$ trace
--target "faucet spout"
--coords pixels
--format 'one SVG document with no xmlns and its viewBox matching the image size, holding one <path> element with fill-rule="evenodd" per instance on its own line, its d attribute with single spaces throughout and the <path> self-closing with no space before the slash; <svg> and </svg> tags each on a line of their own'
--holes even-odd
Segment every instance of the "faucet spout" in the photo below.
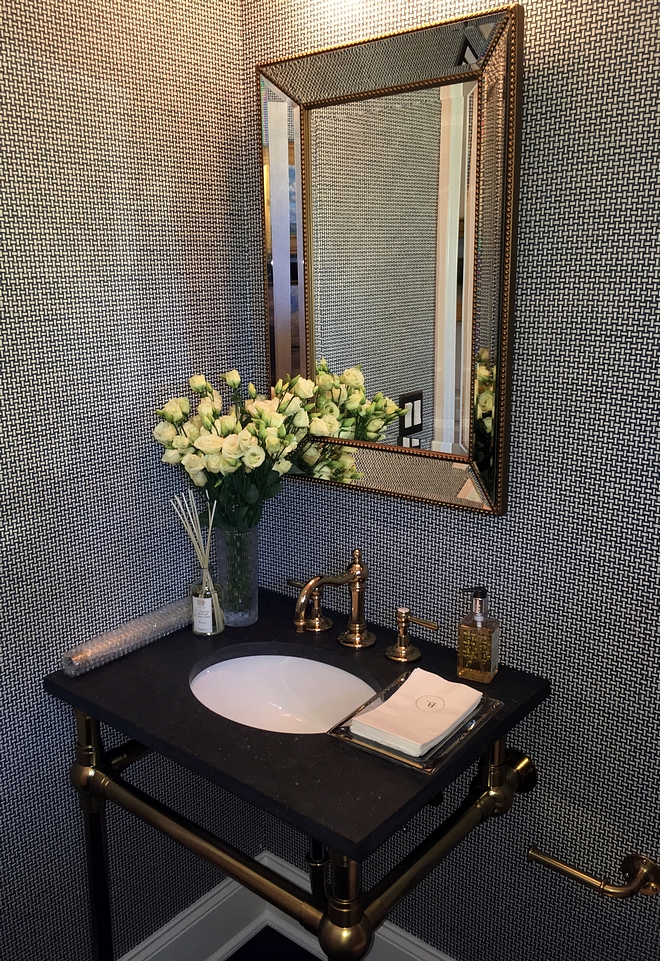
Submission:
<svg viewBox="0 0 660 961">
<path fill-rule="evenodd" d="M 297 633 L 305 632 L 307 621 L 307 606 L 312 595 L 317 588 L 327 584 L 341 585 L 348 584 L 351 595 L 351 613 L 347 629 L 337 638 L 341 644 L 354 648 L 370 647 L 376 640 L 375 635 L 367 630 L 364 618 L 364 593 L 369 569 L 362 561 L 361 550 L 355 548 L 352 553 L 352 563 L 342 575 L 319 575 L 312 578 L 301 590 L 296 603 L 294 622 Z"/>
</svg>

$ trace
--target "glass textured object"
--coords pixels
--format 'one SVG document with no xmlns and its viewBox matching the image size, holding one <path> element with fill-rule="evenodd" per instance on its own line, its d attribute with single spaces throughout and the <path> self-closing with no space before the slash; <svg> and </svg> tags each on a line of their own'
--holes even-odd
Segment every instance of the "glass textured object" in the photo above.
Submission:
<svg viewBox="0 0 660 961">
<path fill-rule="evenodd" d="M 459 677 L 483 683 L 489 683 L 497 672 L 499 664 L 500 626 L 499 620 L 488 616 L 488 596 L 485 588 L 474 588 L 473 593 L 473 612 L 461 621 L 458 632 L 458 662 L 457 673 Z"/>
<path fill-rule="evenodd" d="M 217 580 L 220 586 L 225 622 L 226 626 L 248 626 L 256 622 L 258 615 L 258 527 L 256 526 L 244 533 L 214 528 L 214 536 L 216 551 Z"/>
</svg>

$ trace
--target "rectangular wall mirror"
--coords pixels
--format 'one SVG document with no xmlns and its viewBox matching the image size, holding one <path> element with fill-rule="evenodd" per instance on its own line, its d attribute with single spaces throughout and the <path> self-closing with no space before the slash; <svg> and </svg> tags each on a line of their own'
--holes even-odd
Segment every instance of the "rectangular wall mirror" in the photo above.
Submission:
<svg viewBox="0 0 660 961">
<path fill-rule="evenodd" d="M 266 317 L 272 383 L 289 373 L 313 377 L 317 361 L 324 358 L 334 373 L 361 362 L 368 396 L 381 391 L 409 412 L 387 428 L 382 442 L 352 441 L 362 488 L 499 515 L 506 510 L 509 378 L 514 274 L 523 10 L 511 6 L 483 14 L 258 66 L 261 112 L 264 198 Z"/>
</svg>

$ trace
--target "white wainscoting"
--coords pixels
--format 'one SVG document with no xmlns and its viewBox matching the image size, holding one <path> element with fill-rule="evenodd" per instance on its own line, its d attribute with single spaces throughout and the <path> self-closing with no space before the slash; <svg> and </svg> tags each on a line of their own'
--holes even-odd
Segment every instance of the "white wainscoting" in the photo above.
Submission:
<svg viewBox="0 0 660 961">
<path fill-rule="evenodd" d="M 316 938 L 292 919 L 231 879 L 227 879 L 124 956 L 119 961 L 224 961 L 261 929 L 268 925 L 304 948 L 316 958 L 325 959 Z M 454 961 L 450 957 L 434 949 L 386 920 L 376 932 L 373 945 L 367 957 L 370 961 Z M 256 859 L 300 887 L 309 888 L 307 875 L 268 851 L 264 851 Z"/>
</svg>

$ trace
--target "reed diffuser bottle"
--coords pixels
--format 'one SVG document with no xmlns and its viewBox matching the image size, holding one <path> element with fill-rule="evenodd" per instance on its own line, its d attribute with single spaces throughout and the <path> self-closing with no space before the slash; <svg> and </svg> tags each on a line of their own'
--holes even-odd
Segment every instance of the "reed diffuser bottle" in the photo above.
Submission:
<svg viewBox="0 0 660 961">
<path fill-rule="evenodd" d="M 174 497 L 170 502 L 190 539 L 201 569 L 202 579 L 190 589 L 192 605 L 192 627 L 193 633 L 205 635 L 214 635 L 223 631 L 225 626 L 224 615 L 220 602 L 220 591 L 210 575 L 209 564 L 211 536 L 215 507 L 215 502 L 209 506 L 208 530 L 206 540 L 203 535 L 193 494 L 190 490 L 187 497 Z"/>
<path fill-rule="evenodd" d="M 488 594 L 484 587 L 472 588 L 472 612 L 460 622 L 458 632 L 458 662 L 457 673 L 459 677 L 483 683 L 489 683 L 497 672 L 499 664 L 500 626 L 499 620 L 488 616 Z"/>
</svg>

